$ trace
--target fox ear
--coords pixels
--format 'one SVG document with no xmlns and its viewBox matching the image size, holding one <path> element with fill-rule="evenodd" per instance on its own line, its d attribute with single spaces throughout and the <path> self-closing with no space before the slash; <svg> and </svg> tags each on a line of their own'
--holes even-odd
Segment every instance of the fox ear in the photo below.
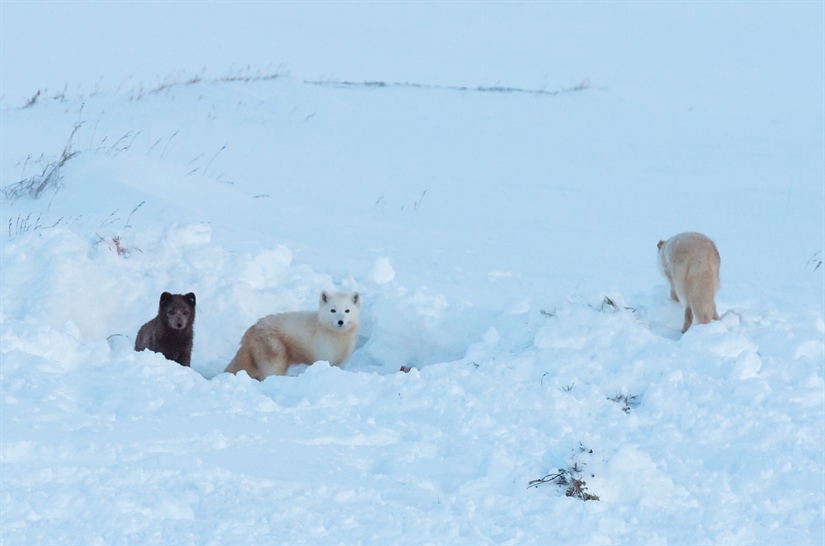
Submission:
<svg viewBox="0 0 825 546">
<path fill-rule="evenodd" d="M 357 291 L 352 293 L 352 299 L 353 303 L 357 306 L 360 306 L 360 296 L 358 292 Z"/>
<path fill-rule="evenodd" d="M 320 304 L 322 305 L 328 302 L 329 298 L 328 293 L 327 295 L 326 291 L 322 291 L 320 295 Z"/>
<path fill-rule="evenodd" d="M 661 249 L 665 242 L 666 241 L 660 240 L 659 241 L 656 248 Z"/>
<path fill-rule="evenodd" d="M 196 298 L 194 293 L 190 292 L 185 295 L 184 298 L 188 300 L 193 306 L 196 304 Z"/>
<path fill-rule="evenodd" d="M 163 292 L 160 297 L 160 305 L 162 305 L 168 301 L 172 299 L 172 294 L 168 292 Z"/>
</svg>

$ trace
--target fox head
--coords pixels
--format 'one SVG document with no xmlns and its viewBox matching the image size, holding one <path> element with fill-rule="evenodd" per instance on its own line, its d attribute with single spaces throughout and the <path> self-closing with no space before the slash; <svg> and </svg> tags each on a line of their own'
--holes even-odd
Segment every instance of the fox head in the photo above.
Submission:
<svg viewBox="0 0 825 546">
<path fill-rule="evenodd" d="M 181 331 L 191 327 L 194 321 L 195 315 L 195 305 L 196 301 L 194 293 L 190 293 L 183 295 L 164 292 L 161 295 L 159 305 L 159 316 L 171 329 Z"/>
<path fill-rule="evenodd" d="M 341 331 L 347 331 L 358 327 L 360 315 L 360 297 L 358 292 L 327 292 L 325 291 L 321 293 L 319 303 L 319 318 L 322 324 L 331 329 Z"/>
</svg>

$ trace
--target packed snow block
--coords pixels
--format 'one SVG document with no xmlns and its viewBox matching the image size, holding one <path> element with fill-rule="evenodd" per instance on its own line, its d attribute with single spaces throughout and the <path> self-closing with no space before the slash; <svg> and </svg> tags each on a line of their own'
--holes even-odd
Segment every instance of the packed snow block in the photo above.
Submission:
<svg viewBox="0 0 825 546">
<path fill-rule="evenodd" d="M 275 249 L 261 249 L 255 257 L 244 261 L 238 273 L 238 279 L 249 284 L 251 288 L 260 290 L 269 287 L 276 286 L 282 282 L 292 263 L 292 252 L 285 245 L 278 245 Z"/>
<path fill-rule="evenodd" d="M 618 448 L 616 452 L 610 455 L 606 462 L 589 483 L 600 495 L 600 499 L 608 503 L 627 502 L 647 509 L 651 509 L 665 513 L 673 513 L 686 506 L 696 506 L 696 500 L 691 498 L 690 494 L 683 485 L 674 482 L 667 468 L 653 460 L 650 453 L 637 446 L 628 445 Z"/>
<path fill-rule="evenodd" d="M 380 285 L 390 283 L 394 280 L 396 274 L 389 258 L 384 257 L 377 259 L 372 269 L 371 276 L 374 282 Z"/>
<path fill-rule="evenodd" d="M 204 245 L 211 242 L 212 234 L 212 229 L 208 224 L 202 223 L 189 224 L 174 226 L 168 230 L 165 242 L 166 246 L 173 248 L 173 249 L 187 246 Z"/>
<path fill-rule="evenodd" d="M 812 361 L 821 363 L 825 358 L 825 344 L 819 340 L 809 340 L 798 345 L 794 352 L 794 357 L 798 359 L 808 359 Z"/>
<path fill-rule="evenodd" d="M 762 367 L 762 360 L 756 351 L 746 350 L 740 353 L 736 359 L 733 367 L 731 371 L 731 377 L 740 380 L 744 380 L 759 377 L 759 372 Z"/>
</svg>

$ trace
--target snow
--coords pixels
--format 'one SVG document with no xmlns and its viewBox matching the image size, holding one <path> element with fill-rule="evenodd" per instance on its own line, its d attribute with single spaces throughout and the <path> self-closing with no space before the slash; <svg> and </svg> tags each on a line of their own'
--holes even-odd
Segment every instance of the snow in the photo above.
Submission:
<svg viewBox="0 0 825 546">
<path fill-rule="evenodd" d="M 2 196 L 0 321 L 0 543 L 7 544 L 389 544 L 825 544 L 825 167 L 825 13 L 822 3 L 454 3 L 52 4 L 1 3 L 0 181 L 6 190 L 70 152 L 58 183 L 38 198 Z M 264 314 L 316 308 L 321 290 L 358 290 L 363 298 L 357 350 L 340 369 L 321 362 L 261 381 L 223 373 L 244 331 Z M 721 257 L 720 320 L 680 333 L 683 315 L 656 267 L 656 242 L 683 231 L 701 231 L 716 241 Z M 198 295 L 192 369 L 132 348 L 138 328 L 154 316 L 161 291 Z M 529 483 L 568 470 L 598 501 L 565 496 L 566 485 Z"/>
</svg>

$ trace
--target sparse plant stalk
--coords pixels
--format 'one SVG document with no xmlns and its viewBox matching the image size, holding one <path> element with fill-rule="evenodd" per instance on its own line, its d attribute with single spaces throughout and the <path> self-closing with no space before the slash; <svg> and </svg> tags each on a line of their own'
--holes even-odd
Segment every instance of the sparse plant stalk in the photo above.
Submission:
<svg viewBox="0 0 825 546">
<path fill-rule="evenodd" d="M 145 200 L 141 202 L 130 212 L 130 213 L 126 220 L 124 227 L 125 228 L 133 227 L 129 224 L 129 222 L 133 214 L 145 204 Z"/>
<path fill-rule="evenodd" d="M 41 94 L 41 90 L 38 90 L 31 98 L 27 100 L 27 101 L 22 108 L 24 109 L 33 106 L 38 100 Z"/>
<path fill-rule="evenodd" d="M 605 296 L 602 301 L 600 305 L 596 307 L 590 304 L 588 306 L 601 312 L 603 312 L 606 310 L 610 310 L 616 312 L 623 310 L 628 310 L 635 314 L 636 314 L 639 308 L 626 306 L 620 308 L 609 296 Z"/>
<path fill-rule="evenodd" d="M 11 201 L 15 201 L 21 197 L 28 195 L 34 199 L 39 198 L 42 194 L 53 187 L 56 191 L 60 189 L 62 178 L 61 170 L 69 160 L 79 153 L 73 149 L 74 138 L 77 132 L 84 123 L 80 122 L 75 125 L 60 156 L 46 162 L 41 173 L 24 179 L 14 184 L 5 187 L 0 190 L 5 198 Z"/>
<path fill-rule="evenodd" d="M 812 256 L 808 261 L 805 268 L 812 268 L 812 271 L 815 272 L 822 266 L 823 262 L 823 251 L 820 250 L 812 255 Z"/>
<path fill-rule="evenodd" d="M 227 146 L 225 143 L 214 155 L 210 160 L 206 166 L 206 167 L 203 172 L 203 176 L 206 176 L 207 173 L 212 164 L 217 157 Z"/>
<path fill-rule="evenodd" d="M 420 206 L 423 201 L 423 200 L 427 193 L 427 190 L 424 190 L 418 200 L 414 202 L 414 211 L 418 211 Z"/>
<path fill-rule="evenodd" d="M 98 237 L 98 243 L 103 243 L 111 250 L 115 251 L 117 255 L 126 258 L 130 256 L 133 250 L 143 253 L 140 249 L 135 247 L 134 248 L 126 247 L 120 235 L 115 235 L 108 238 L 105 238 L 98 234 L 95 235 Z"/>
<path fill-rule="evenodd" d="M 537 488 L 542 485 L 549 484 L 563 487 L 565 496 L 579 499 L 583 501 L 594 500 L 601 500 L 598 496 L 587 491 L 586 483 L 582 477 L 584 463 L 574 460 L 572 466 L 570 464 L 567 469 L 559 468 L 557 472 L 550 473 L 539 479 L 528 481 L 528 488 Z M 589 455 L 593 455 L 593 450 L 585 448 L 580 442 L 578 450 L 574 457 L 584 454 Z"/>
<path fill-rule="evenodd" d="M 11 239 L 26 233 L 46 229 L 50 229 L 62 224 L 66 225 L 68 220 L 66 217 L 62 216 L 53 223 L 49 225 L 42 225 L 42 213 L 32 220 L 32 213 L 25 216 L 20 215 L 15 219 L 9 217 L 8 228 L 8 238 Z M 68 223 L 70 226 L 77 218 Z"/>
</svg>

